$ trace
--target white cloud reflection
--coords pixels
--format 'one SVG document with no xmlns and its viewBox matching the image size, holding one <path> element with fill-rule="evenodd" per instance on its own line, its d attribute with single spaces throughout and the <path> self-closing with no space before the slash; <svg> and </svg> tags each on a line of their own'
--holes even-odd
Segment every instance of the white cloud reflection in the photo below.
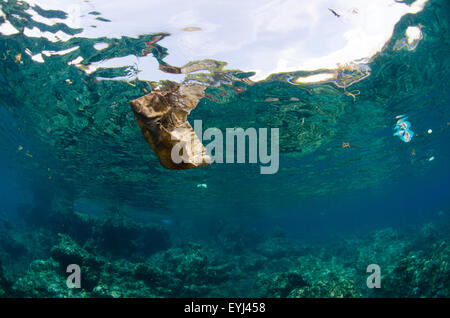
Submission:
<svg viewBox="0 0 450 318">
<path fill-rule="evenodd" d="M 251 79 L 255 81 L 262 80 L 273 73 L 292 72 L 301 70 L 310 71 L 323 68 L 335 69 L 338 63 L 343 64 L 364 58 L 368 59 L 376 54 L 391 37 L 395 25 L 404 14 L 420 12 L 427 0 L 417 0 L 411 6 L 392 0 L 207 0 L 193 0 L 189 1 L 173 0 L 136 0 L 120 1 L 100 0 L 63 2 L 54 0 L 27 0 L 32 4 L 37 4 L 45 9 L 59 9 L 69 12 L 69 19 L 73 27 L 83 27 L 84 31 L 76 36 L 94 38 L 105 36 L 116 39 L 122 35 L 135 37 L 142 34 L 166 32 L 172 34 L 159 42 L 170 51 L 165 61 L 172 65 L 181 66 L 190 61 L 208 58 L 229 62 L 227 68 L 257 72 Z M 140 71 L 138 78 L 148 80 L 172 79 L 181 81 L 184 75 L 167 74 L 157 69 L 155 61 L 151 56 L 137 58 Z M 112 22 L 97 21 L 90 11 L 96 11 Z M 52 19 L 34 18 L 51 25 Z M 29 36 L 37 36 L 36 30 L 27 30 Z M 193 27 L 196 32 L 189 32 L 182 29 Z M 329 9 L 333 9 L 341 17 L 336 17 Z M 41 33 L 40 35 L 55 39 L 52 35 Z M 38 14 L 30 10 L 33 15 Z M 104 64 L 110 66 L 111 62 Z"/>
</svg>

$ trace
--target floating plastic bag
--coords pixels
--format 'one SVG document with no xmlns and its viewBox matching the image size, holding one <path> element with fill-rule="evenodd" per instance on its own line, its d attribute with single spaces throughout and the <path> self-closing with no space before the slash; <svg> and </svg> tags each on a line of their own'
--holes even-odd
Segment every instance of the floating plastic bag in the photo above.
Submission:
<svg viewBox="0 0 450 318">
<path fill-rule="evenodd" d="M 405 120 L 408 118 L 404 115 L 400 115 L 395 117 L 398 119 L 398 120 L 395 127 L 393 128 L 397 131 L 394 134 L 394 136 L 398 136 L 401 140 L 405 142 L 409 142 L 411 141 L 413 136 L 414 136 L 414 132 L 410 130 L 411 123 Z"/>
<path fill-rule="evenodd" d="M 167 89 L 159 90 L 155 90 L 151 93 L 129 102 L 134 113 L 140 128 L 147 141 L 157 155 L 162 166 L 169 169 L 186 169 L 208 165 L 212 161 L 202 143 L 196 135 L 192 127 L 187 120 L 187 116 L 197 105 L 200 100 L 204 95 L 205 86 L 197 85 L 181 85 L 170 82 Z"/>
</svg>

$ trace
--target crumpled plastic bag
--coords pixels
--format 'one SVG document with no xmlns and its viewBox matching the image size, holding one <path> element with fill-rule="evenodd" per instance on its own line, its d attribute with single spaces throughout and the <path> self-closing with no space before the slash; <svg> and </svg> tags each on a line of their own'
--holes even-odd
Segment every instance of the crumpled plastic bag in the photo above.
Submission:
<svg viewBox="0 0 450 318">
<path fill-rule="evenodd" d="M 180 85 L 175 83 L 171 83 L 168 88 L 161 90 L 154 90 L 148 94 L 130 102 L 131 107 L 134 113 L 140 128 L 147 141 L 157 155 L 162 166 L 169 169 L 188 169 L 208 165 L 211 163 L 211 159 L 202 143 L 195 133 L 193 128 L 187 120 L 189 113 L 196 107 L 200 100 L 205 95 L 204 91 L 206 87 L 201 85 Z M 175 147 L 175 151 L 175 157 L 172 151 Z"/>
</svg>

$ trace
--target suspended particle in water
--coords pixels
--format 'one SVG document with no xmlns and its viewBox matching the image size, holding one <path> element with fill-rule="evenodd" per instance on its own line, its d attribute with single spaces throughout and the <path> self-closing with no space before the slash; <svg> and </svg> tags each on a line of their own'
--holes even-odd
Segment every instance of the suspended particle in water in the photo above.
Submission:
<svg viewBox="0 0 450 318">
<path fill-rule="evenodd" d="M 23 54 L 19 53 L 15 56 L 15 63 L 20 62 L 22 65 L 23 63 L 24 62 L 20 59 L 22 59 L 22 55 Z"/>
</svg>

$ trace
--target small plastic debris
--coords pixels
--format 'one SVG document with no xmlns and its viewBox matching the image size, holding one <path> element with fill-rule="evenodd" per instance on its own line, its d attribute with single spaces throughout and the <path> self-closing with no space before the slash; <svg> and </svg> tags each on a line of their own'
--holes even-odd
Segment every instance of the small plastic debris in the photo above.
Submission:
<svg viewBox="0 0 450 318">
<path fill-rule="evenodd" d="M 358 148 L 360 147 L 356 145 L 352 145 L 348 142 L 343 142 L 342 144 L 342 148 Z"/>
<path fill-rule="evenodd" d="M 23 64 L 22 59 L 21 61 L 22 57 L 22 55 L 23 54 L 19 53 L 15 56 L 15 61 L 16 63 L 19 62 L 22 64 Z"/>
<path fill-rule="evenodd" d="M 432 156 L 427 160 L 430 162 L 434 160 L 435 158 L 436 157 Z"/>
<path fill-rule="evenodd" d="M 411 123 L 405 120 L 408 118 L 404 115 L 398 115 L 400 116 L 396 116 L 396 118 L 399 118 L 394 128 L 396 131 L 393 136 L 398 136 L 401 140 L 405 142 L 409 142 L 411 141 L 413 136 L 414 136 L 414 132 L 410 130 Z"/>
<path fill-rule="evenodd" d="M 353 101 L 356 101 L 356 96 L 360 94 L 360 91 L 359 90 L 355 90 L 348 92 L 350 91 L 346 91 L 345 87 L 344 89 L 344 94 L 353 98 Z"/>
<path fill-rule="evenodd" d="M 197 188 L 207 188 L 207 184 L 203 183 L 204 184 L 197 184 Z"/>
<path fill-rule="evenodd" d="M 432 133 L 432 129 L 428 129 L 427 133 L 428 131 L 428 134 L 430 134 Z"/>
<path fill-rule="evenodd" d="M 334 10 L 330 8 L 327 9 L 335 16 L 339 18 L 341 15 L 339 14 Z"/>
<path fill-rule="evenodd" d="M 22 151 L 23 150 L 23 146 L 21 145 L 18 146 L 18 151 Z"/>
<path fill-rule="evenodd" d="M 338 87 L 346 89 L 352 85 L 359 82 L 371 75 L 371 69 L 369 65 L 365 63 L 359 63 L 352 62 L 343 64 L 337 63 L 337 76 L 332 82 Z"/>
<path fill-rule="evenodd" d="M 192 27 L 186 27 L 182 29 L 182 31 L 186 31 L 190 32 L 195 31 L 200 31 L 203 29 L 200 27 L 190 26 Z"/>
</svg>

